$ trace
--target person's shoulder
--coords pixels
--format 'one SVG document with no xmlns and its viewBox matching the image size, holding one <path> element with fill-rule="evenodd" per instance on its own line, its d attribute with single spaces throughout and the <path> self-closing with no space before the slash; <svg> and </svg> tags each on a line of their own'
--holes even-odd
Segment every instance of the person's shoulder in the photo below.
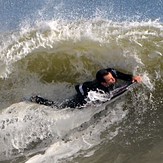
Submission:
<svg viewBox="0 0 163 163">
<path fill-rule="evenodd" d="M 86 81 L 80 84 L 75 85 L 75 88 L 83 87 L 84 88 L 88 87 L 88 88 L 95 84 L 95 82 L 93 81 Z"/>
<path fill-rule="evenodd" d="M 96 80 L 91 80 L 93 81 L 87 81 L 82 84 L 85 86 L 89 86 L 87 87 L 92 86 L 98 83 L 97 82 Z"/>
</svg>

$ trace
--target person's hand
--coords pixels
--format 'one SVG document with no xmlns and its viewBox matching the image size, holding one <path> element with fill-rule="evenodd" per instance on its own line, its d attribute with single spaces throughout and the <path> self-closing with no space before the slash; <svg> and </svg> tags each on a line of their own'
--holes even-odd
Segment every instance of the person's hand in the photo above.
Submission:
<svg viewBox="0 0 163 163">
<path fill-rule="evenodd" d="M 140 76 L 134 76 L 132 80 L 132 82 L 134 82 L 141 83 L 142 81 L 142 77 Z"/>
</svg>

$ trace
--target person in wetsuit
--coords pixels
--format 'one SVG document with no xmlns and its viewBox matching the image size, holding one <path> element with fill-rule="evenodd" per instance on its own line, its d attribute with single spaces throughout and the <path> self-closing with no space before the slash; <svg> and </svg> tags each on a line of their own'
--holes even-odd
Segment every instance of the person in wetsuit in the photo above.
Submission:
<svg viewBox="0 0 163 163">
<path fill-rule="evenodd" d="M 118 79 L 131 82 L 141 82 L 141 77 L 139 76 L 135 76 L 128 74 L 123 73 L 116 70 L 112 68 L 106 68 L 108 69 L 103 69 L 99 70 L 96 74 L 96 79 L 92 81 L 88 81 L 83 83 L 84 84 L 76 85 L 75 88 L 77 93 L 73 99 L 68 101 L 67 103 L 63 104 L 63 107 L 67 107 L 74 108 L 82 106 L 88 102 L 84 99 L 86 99 L 89 91 L 99 91 L 101 90 L 102 92 L 109 93 L 113 88 Z"/>
<path fill-rule="evenodd" d="M 87 103 L 86 99 L 89 91 L 99 91 L 101 90 L 102 92 L 109 93 L 112 89 L 113 91 L 113 86 L 114 86 L 118 79 L 130 82 L 141 82 L 142 80 L 140 76 L 135 76 L 128 74 L 123 73 L 116 70 L 112 68 L 106 68 L 108 69 L 103 69 L 99 70 L 96 74 L 96 79 L 92 81 L 88 81 L 83 83 L 83 84 L 76 85 L 75 87 L 77 94 L 71 99 L 67 101 L 62 103 L 59 107 L 62 108 L 71 107 L 69 108 L 74 108 L 78 107 L 79 108 L 83 106 L 83 105 Z M 36 96 L 31 98 L 31 101 L 33 101 L 37 103 L 49 106 L 54 106 L 55 104 L 54 102 L 43 98 L 38 96 Z"/>
</svg>

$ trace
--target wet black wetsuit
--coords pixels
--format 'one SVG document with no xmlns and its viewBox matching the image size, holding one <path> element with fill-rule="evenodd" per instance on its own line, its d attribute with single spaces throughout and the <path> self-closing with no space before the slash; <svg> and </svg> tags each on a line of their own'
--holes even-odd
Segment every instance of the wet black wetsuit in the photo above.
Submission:
<svg viewBox="0 0 163 163">
<path fill-rule="evenodd" d="M 86 100 L 85 100 L 87 96 L 89 91 L 95 91 L 100 90 L 106 93 L 113 89 L 113 85 L 112 85 L 108 87 L 103 86 L 101 83 L 96 80 L 92 80 L 94 81 L 89 81 L 82 83 L 84 84 L 76 85 L 75 87 L 77 94 L 71 99 L 67 101 L 62 103 L 59 107 L 62 108 L 71 107 L 69 108 L 74 108 L 84 106 L 82 105 L 86 104 Z M 129 74 L 125 74 L 116 70 L 112 68 L 107 68 L 106 70 L 111 73 L 113 77 L 117 80 L 118 79 L 126 81 L 132 81 L 132 78 L 133 76 Z M 35 103 L 36 101 L 37 103 L 49 106 L 53 106 L 55 105 L 54 102 L 37 96 L 38 98 L 35 99 Z"/>
<path fill-rule="evenodd" d="M 87 96 L 89 91 L 98 91 L 102 90 L 103 92 L 107 93 L 112 90 L 114 85 L 112 85 L 108 87 L 103 86 L 101 83 L 96 80 L 92 80 L 94 81 L 89 81 L 82 83 L 84 84 L 76 85 L 75 88 L 77 93 L 71 101 L 70 99 L 67 103 L 63 104 L 63 107 L 69 107 L 74 108 L 79 107 L 87 103 L 85 100 Z M 117 80 L 118 79 L 126 81 L 132 81 L 133 76 L 129 74 L 125 74 L 116 70 L 112 68 L 107 68 L 106 70 L 111 73 L 113 77 Z"/>
</svg>

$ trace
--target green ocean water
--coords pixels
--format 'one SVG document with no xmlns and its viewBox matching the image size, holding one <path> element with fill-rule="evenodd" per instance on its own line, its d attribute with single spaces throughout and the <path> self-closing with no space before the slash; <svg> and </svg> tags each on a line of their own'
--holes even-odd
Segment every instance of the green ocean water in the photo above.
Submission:
<svg viewBox="0 0 163 163">
<path fill-rule="evenodd" d="M 88 162 L 95 163 L 138 163 L 162 163 L 163 158 L 162 154 L 163 150 L 162 146 L 163 130 L 162 131 L 163 82 L 162 78 L 163 72 L 163 24 L 157 21 L 127 22 L 115 22 L 102 19 L 98 20 L 60 21 L 38 22 L 37 26 L 23 29 L 16 32 L 1 33 L 1 37 L 3 41 L 1 44 L 0 67 L 0 113 L 0 129 L 1 133 L 0 138 L 1 145 L 0 150 L 0 161 L 12 162 L 77 162 L 84 163 Z M 141 75 L 143 79 L 143 83 L 139 85 L 131 92 L 107 106 L 103 105 L 96 108 L 95 106 L 81 110 L 70 111 L 69 109 L 59 110 L 26 102 L 22 102 L 23 97 L 28 97 L 34 94 L 38 94 L 49 99 L 59 102 L 71 97 L 75 92 L 74 85 L 94 78 L 97 70 L 107 67 L 112 67 L 118 70 L 136 75 Z M 81 130 L 81 125 L 84 126 Z"/>
</svg>

